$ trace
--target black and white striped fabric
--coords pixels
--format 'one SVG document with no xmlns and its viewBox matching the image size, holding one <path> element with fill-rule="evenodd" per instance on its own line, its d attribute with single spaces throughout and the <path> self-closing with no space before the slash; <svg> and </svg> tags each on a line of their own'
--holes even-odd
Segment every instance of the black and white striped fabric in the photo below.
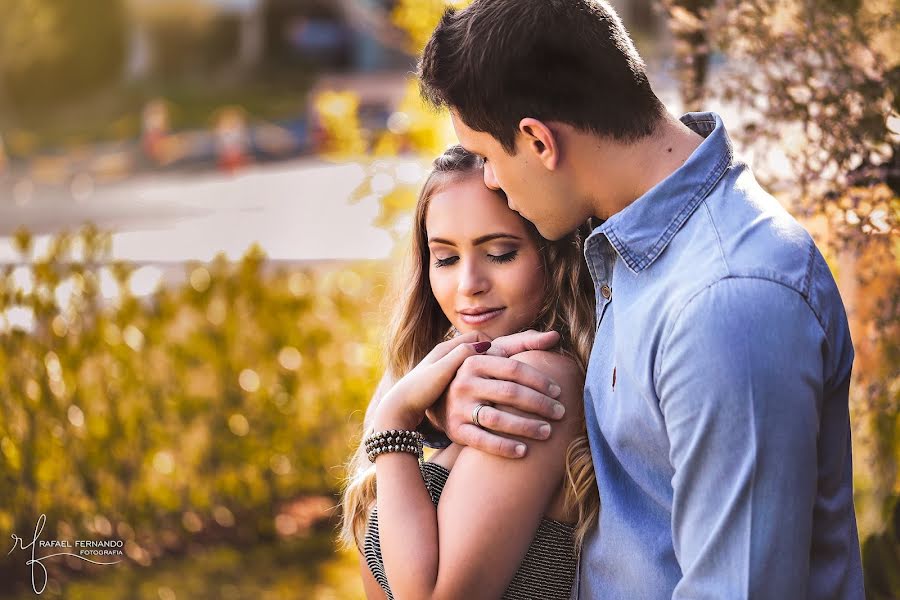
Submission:
<svg viewBox="0 0 900 600">
<path fill-rule="evenodd" d="M 573 525 L 546 518 L 541 521 L 533 540 L 519 568 L 503 596 L 503 600 L 569 600 L 574 582 L 577 562 L 575 550 Z M 379 538 L 377 508 L 371 513 L 364 545 L 365 558 L 371 572 L 390 600 L 394 600 L 385 574 Z M 420 466 L 425 484 L 436 506 L 450 472 L 446 467 L 430 462 L 424 462 Z"/>
</svg>

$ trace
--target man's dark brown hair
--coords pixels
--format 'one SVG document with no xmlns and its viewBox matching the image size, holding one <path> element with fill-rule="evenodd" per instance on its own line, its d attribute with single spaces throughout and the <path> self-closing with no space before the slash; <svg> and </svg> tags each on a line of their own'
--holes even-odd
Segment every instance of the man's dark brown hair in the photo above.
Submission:
<svg viewBox="0 0 900 600">
<path fill-rule="evenodd" d="M 421 93 L 432 105 L 452 107 L 469 128 L 491 134 L 512 154 L 519 121 L 525 117 L 564 122 L 585 131 L 623 141 L 632 141 L 650 134 L 665 110 L 647 80 L 643 63 L 614 10 L 607 3 L 597 0 L 476 0 L 463 10 L 448 9 L 432 34 L 419 63 Z"/>
</svg>

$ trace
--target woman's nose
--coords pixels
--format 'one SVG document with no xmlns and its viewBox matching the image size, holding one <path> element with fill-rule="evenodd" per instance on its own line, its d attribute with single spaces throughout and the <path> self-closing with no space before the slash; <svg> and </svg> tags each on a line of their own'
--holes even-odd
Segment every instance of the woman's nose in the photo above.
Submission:
<svg viewBox="0 0 900 600">
<path fill-rule="evenodd" d="M 469 296 L 484 292 L 489 288 L 489 281 L 481 269 L 470 261 L 467 262 L 460 271 L 460 278 L 458 284 L 458 290 L 460 294 Z"/>
</svg>

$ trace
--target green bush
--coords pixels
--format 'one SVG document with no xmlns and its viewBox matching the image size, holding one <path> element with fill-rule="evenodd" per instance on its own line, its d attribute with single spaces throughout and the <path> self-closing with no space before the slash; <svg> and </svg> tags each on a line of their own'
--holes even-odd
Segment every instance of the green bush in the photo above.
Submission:
<svg viewBox="0 0 900 600">
<path fill-rule="evenodd" d="M 272 266 L 256 248 L 235 264 L 220 257 L 208 264 L 188 264 L 185 283 L 170 282 L 150 295 L 135 295 L 148 269 L 108 261 L 109 237 L 89 229 L 77 235 L 57 236 L 47 258 L 31 258 L 29 236 L 20 234 L 24 266 L 7 266 L 0 274 L 0 480 L 0 537 L 8 540 L 13 533 L 28 539 L 41 512 L 48 516 L 42 539 L 124 539 L 131 547 L 131 557 L 157 557 L 175 541 L 211 535 L 248 542 L 274 538 L 279 505 L 306 494 L 333 495 L 343 474 L 338 466 L 345 460 L 378 375 L 379 306 L 385 268 L 375 263 L 336 266 L 282 267 Z M 19 553 L 0 558 L 0 573 L 22 562 Z"/>
</svg>

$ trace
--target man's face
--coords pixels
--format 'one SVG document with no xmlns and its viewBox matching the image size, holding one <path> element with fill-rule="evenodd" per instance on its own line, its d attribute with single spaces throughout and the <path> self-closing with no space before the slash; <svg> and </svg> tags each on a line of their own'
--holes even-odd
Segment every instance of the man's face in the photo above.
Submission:
<svg viewBox="0 0 900 600">
<path fill-rule="evenodd" d="M 492 135 L 469 128 L 455 112 L 451 111 L 452 122 L 460 144 L 469 151 L 484 158 L 484 183 L 489 188 L 503 191 L 506 195 L 509 208 L 533 223 L 543 237 L 550 240 L 560 239 L 575 229 L 581 221 L 579 211 L 573 209 L 573 194 L 567 193 L 565 185 L 558 172 L 550 172 L 544 165 L 529 144 L 523 142 L 521 132 L 517 138 L 517 152 L 513 155 L 508 154 L 500 143 Z"/>
</svg>

